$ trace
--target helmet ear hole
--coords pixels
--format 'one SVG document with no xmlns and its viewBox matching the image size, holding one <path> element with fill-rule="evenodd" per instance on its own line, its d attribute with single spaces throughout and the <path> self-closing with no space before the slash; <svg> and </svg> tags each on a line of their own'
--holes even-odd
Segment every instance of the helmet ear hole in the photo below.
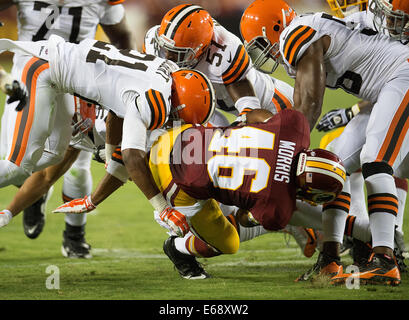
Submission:
<svg viewBox="0 0 409 320">
<path fill-rule="evenodd" d="M 275 25 L 273 28 L 274 31 L 277 32 L 280 30 L 280 26 L 279 25 Z"/>
</svg>

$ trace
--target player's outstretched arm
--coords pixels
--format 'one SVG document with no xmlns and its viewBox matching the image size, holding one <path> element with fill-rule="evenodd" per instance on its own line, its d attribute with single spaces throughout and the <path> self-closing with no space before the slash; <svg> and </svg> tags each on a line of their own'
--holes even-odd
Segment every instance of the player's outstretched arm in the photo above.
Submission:
<svg viewBox="0 0 409 320">
<path fill-rule="evenodd" d="M 146 152 L 138 149 L 126 149 L 121 151 L 125 165 L 130 176 L 133 181 L 144 194 L 158 213 L 161 220 L 167 224 L 178 236 L 183 236 L 190 230 L 189 225 L 184 215 L 170 206 L 156 185 L 148 165 L 146 157 Z"/>
<path fill-rule="evenodd" d="M 330 37 L 325 36 L 312 44 L 311 44 L 297 63 L 296 68 L 296 77 L 294 89 L 294 109 L 299 111 L 305 115 L 310 125 L 310 130 L 313 129 L 321 113 L 326 81 L 326 72 L 324 62 L 324 55 L 330 43 Z"/>
<path fill-rule="evenodd" d="M 4 215 L 0 215 L 0 227 L 7 225 L 11 220 L 11 218 L 15 216 L 41 198 L 49 189 L 72 165 L 77 158 L 80 150 L 69 147 L 65 154 L 64 159 L 59 163 L 37 172 L 33 173 L 24 183 L 20 188 L 7 208 L 2 211 Z"/>
<path fill-rule="evenodd" d="M 74 199 L 68 202 L 67 202 L 53 210 L 53 213 L 74 213 L 78 214 L 91 212 L 93 210 L 101 203 L 123 185 L 123 182 L 109 173 L 106 173 L 102 180 L 99 183 L 97 187 L 94 192 L 90 195 L 83 198 Z"/>
<path fill-rule="evenodd" d="M 367 112 L 371 110 L 373 105 L 370 101 L 361 100 L 356 104 L 348 108 L 344 108 L 334 109 L 326 113 L 321 119 L 316 127 L 318 131 L 322 131 L 326 132 L 346 125 L 354 117 L 359 113 L 363 112 Z"/>
<path fill-rule="evenodd" d="M 133 37 L 129 29 L 126 20 L 125 16 L 118 24 L 112 25 L 108 25 L 100 24 L 103 30 L 112 44 L 116 47 L 120 49 L 136 49 L 136 41 Z"/>
</svg>

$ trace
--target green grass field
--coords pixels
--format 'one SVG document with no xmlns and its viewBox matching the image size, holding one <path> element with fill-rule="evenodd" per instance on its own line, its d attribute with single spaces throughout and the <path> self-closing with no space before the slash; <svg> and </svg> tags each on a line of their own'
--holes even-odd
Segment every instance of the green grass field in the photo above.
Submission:
<svg viewBox="0 0 409 320">
<path fill-rule="evenodd" d="M 304 258 L 293 238 L 287 244 L 282 233 L 272 233 L 242 244 L 238 253 L 201 260 L 207 270 L 213 277 L 207 280 L 193 281 L 181 279 L 162 250 L 163 241 L 167 238 L 166 232 L 154 221 L 151 206 L 132 183 L 127 184 L 88 216 L 86 239 L 93 247 L 93 258 L 89 260 L 67 259 L 61 255 L 62 232 L 64 227 L 64 216 L 50 213 L 52 209 L 61 204 L 61 181 L 58 181 L 47 207 L 46 225 L 43 232 L 37 240 L 30 240 L 24 234 L 20 214 L 8 226 L 0 230 L 0 300 L 32 299 L 57 300 L 75 299 L 140 300 L 319 300 L 409 300 L 409 275 L 404 273 L 400 287 L 362 286 L 358 289 L 348 289 L 344 286 L 334 287 L 322 282 L 295 283 L 294 279 L 316 262 L 317 253 L 310 259 Z M 325 99 L 325 110 L 336 107 L 347 107 L 357 100 L 338 90 L 327 92 Z M 46 272 L 49 266 L 58 266 L 60 279 L 59 289 L 47 289 L 46 282 L 50 274 Z M 6 207 L 16 190 L 15 186 L 0 189 L 0 209 Z M 103 175 L 104 171 L 102 164 L 92 163 L 94 186 Z M 312 146 L 318 146 L 320 135 L 315 129 L 312 135 Z M 275 77 L 290 81 L 280 69 Z M 409 236 L 409 220 L 405 217 L 405 233 Z M 343 261 L 346 265 L 352 262 L 349 257 L 344 257 Z M 0 109 L 5 96 L 1 95 Z"/>
</svg>

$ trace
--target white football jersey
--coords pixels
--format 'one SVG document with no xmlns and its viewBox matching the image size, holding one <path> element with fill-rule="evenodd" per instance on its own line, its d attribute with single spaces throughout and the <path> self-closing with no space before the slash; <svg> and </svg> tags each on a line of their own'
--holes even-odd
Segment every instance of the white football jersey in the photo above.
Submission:
<svg viewBox="0 0 409 320">
<path fill-rule="evenodd" d="M 340 88 L 364 100 L 376 102 L 380 91 L 388 81 L 394 77 L 400 66 L 409 59 L 409 48 L 400 43 L 361 25 L 352 24 L 324 13 L 317 13 L 309 15 L 302 15 L 295 18 L 280 36 L 280 51 L 285 64 L 284 66 L 287 72 L 291 77 L 295 77 L 297 63 L 309 46 L 316 41 L 326 35 L 331 38 L 331 43 L 324 57 L 325 66 L 327 74 L 326 79 L 326 86 L 333 89 Z"/>
<path fill-rule="evenodd" d="M 344 18 L 345 23 L 346 22 L 350 22 L 354 23 L 359 24 L 364 28 L 370 28 L 374 30 L 376 30 L 375 26 L 373 21 L 374 17 L 373 13 L 368 10 L 366 11 L 360 11 L 350 15 Z"/>
<path fill-rule="evenodd" d="M 48 42 L 49 58 L 52 81 L 59 89 L 78 96 L 113 111 L 119 117 L 124 118 L 128 102 L 126 97 L 134 93 L 139 95 L 137 108 L 147 129 L 151 130 L 163 126 L 170 111 L 171 86 L 172 82 L 171 73 L 178 67 L 171 62 L 152 55 L 142 54 L 134 50 L 119 50 L 110 44 L 90 39 L 86 39 L 77 45 L 66 42 L 56 36 L 52 36 Z M 91 76 L 96 81 L 89 81 L 90 77 L 83 77 L 84 73 Z M 135 105 L 135 99 L 131 102 Z"/>
<path fill-rule="evenodd" d="M 210 45 L 198 63 L 194 68 L 204 73 L 212 83 L 216 93 L 217 107 L 225 111 L 237 114 L 243 110 L 236 110 L 234 103 L 226 89 L 226 86 L 237 81 L 247 78 L 253 86 L 257 97 L 260 101 L 262 107 L 270 109 L 275 114 L 276 110 L 272 101 L 275 86 L 274 81 L 270 76 L 255 70 L 252 66 L 251 60 L 248 55 L 240 39 L 215 21 L 214 26 L 214 34 Z M 144 42 L 144 46 L 146 53 L 153 54 L 157 54 L 154 42 L 155 33 L 160 26 L 154 26 L 147 32 Z"/>
<path fill-rule="evenodd" d="M 17 20 L 18 24 L 18 39 L 26 41 L 36 41 L 45 40 L 54 34 L 59 36 L 70 42 L 77 43 L 87 38 L 94 38 L 98 24 L 105 24 L 110 25 L 119 23 L 122 19 L 124 15 L 124 9 L 122 5 L 114 5 L 124 1 L 94 0 L 43 0 L 39 1 L 25 0 L 14 0 L 18 10 Z"/>
</svg>

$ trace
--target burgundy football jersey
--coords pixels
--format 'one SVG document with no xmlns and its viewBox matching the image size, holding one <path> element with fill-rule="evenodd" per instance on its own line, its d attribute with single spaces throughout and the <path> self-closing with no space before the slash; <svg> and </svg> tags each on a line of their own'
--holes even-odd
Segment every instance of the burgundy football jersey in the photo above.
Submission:
<svg viewBox="0 0 409 320">
<path fill-rule="evenodd" d="M 261 223 L 267 230 L 279 230 L 285 227 L 290 219 L 295 208 L 296 190 L 294 175 L 295 159 L 299 152 L 309 147 L 310 139 L 310 132 L 307 120 L 300 112 L 290 109 L 280 112 L 264 123 L 260 123 L 238 127 L 217 127 L 209 128 L 201 126 L 194 126 L 183 131 L 176 140 L 171 156 L 171 169 L 174 181 L 182 190 L 195 199 L 207 199 L 212 198 L 226 205 L 233 205 L 251 212 L 255 219 Z"/>
</svg>

